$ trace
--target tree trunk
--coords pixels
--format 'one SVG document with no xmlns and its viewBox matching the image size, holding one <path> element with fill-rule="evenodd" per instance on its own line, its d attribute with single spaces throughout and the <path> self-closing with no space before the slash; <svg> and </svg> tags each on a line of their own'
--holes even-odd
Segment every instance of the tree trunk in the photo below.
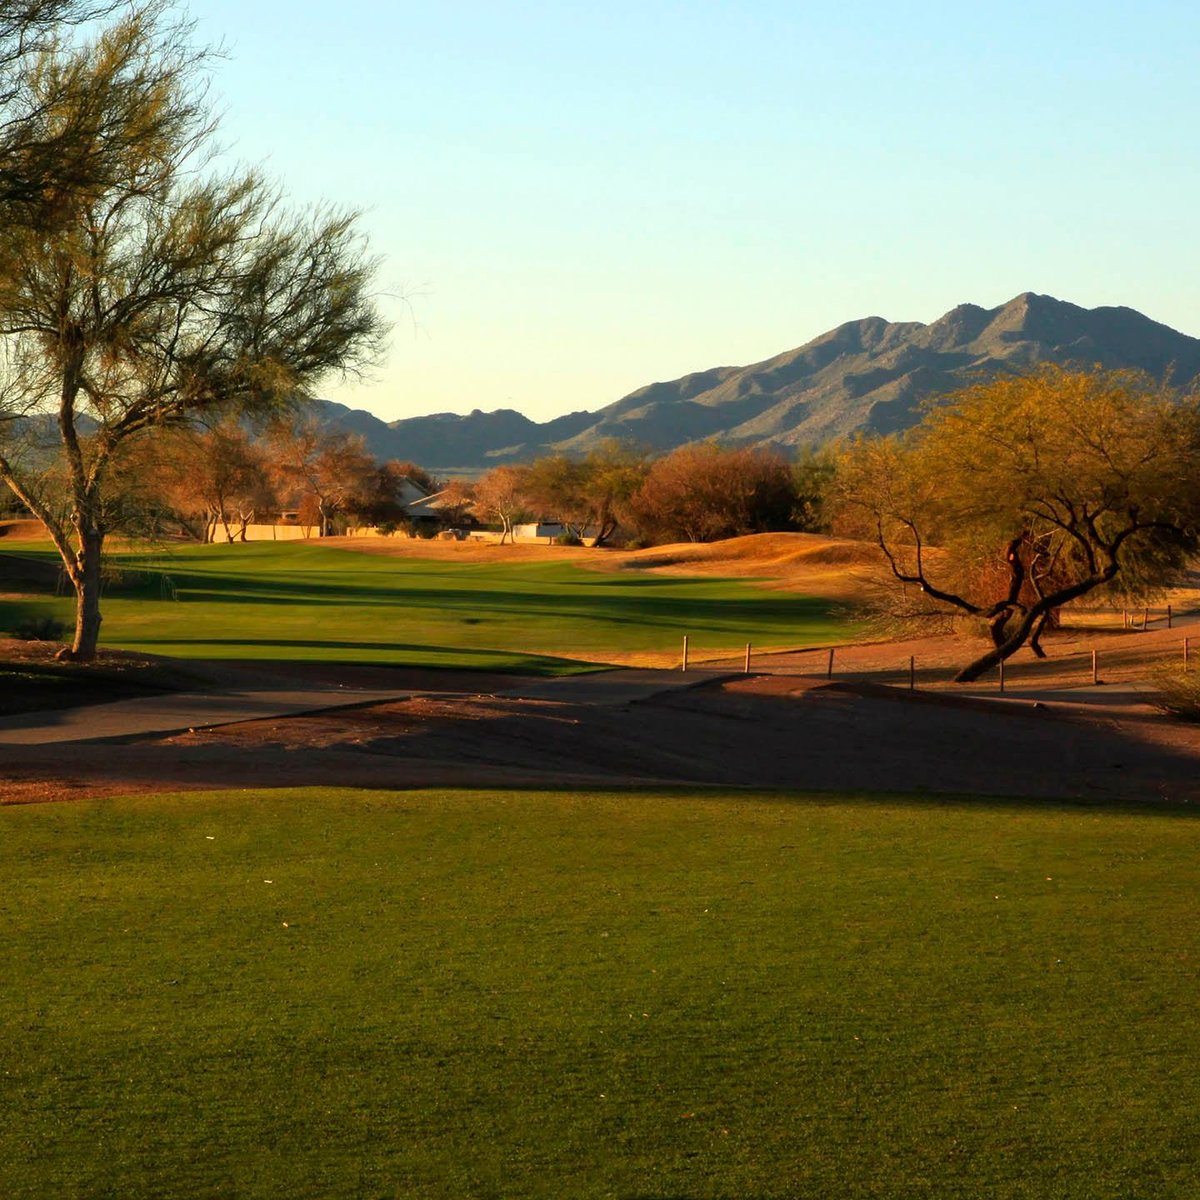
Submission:
<svg viewBox="0 0 1200 1200">
<path fill-rule="evenodd" d="M 1029 642 L 1030 648 L 1036 657 L 1044 660 L 1047 656 L 1040 643 L 1041 637 L 1048 623 L 1050 623 L 1052 614 L 1048 612 L 1043 614 L 1032 631 Z"/>
<path fill-rule="evenodd" d="M 988 630 L 990 638 L 994 647 L 998 648 L 1003 645 L 1006 640 L 1006 630 L 1013 614 L 1011 609 L 1006 609 L 988 620 Z"/>
<path fill-rule="evenodd" d="M 994 648 L 961 670 L 954 678 L 955 682 L 972 682 L 1009 657 L 1025 642 L 1027 631 L 1019 630 L 1017 634 L 1002 645 Z"/>
<path fill-rule="evenodd" d="M 1041 625 L 1048 613 L 1111 581 L 1118 574 L 1119 566 L 1114 547 L 1108 565 L 1090 577 L 1041 599 L 1024 613 L 1015 631 L 1004 642 L 962 669 L 955 677 L 955 682 L 972 682 L 1010 656 L 1026 643 L 1035 629 L 1041 634 Z"/>
<path fill-rule="evenodd" d="M 616 522 L 614 521 L 602 519 L 599 523 L 599 530 L 593 542 L 593 548 L 599 548 L 605 546 L 615 530 Z"/>
<path fill-rule="evenodd" d="M 73 643 L 67 656 L 71 661 L 88 662 L 95 658 L 102 619 L 100 609 L 102 532 L 93 526 L 89 528 L 81 522 L 79 526 L 80 548 L 77 557 L 77 570 L 72 581 L 76 592 L 76 623 Z"/>
</svg>

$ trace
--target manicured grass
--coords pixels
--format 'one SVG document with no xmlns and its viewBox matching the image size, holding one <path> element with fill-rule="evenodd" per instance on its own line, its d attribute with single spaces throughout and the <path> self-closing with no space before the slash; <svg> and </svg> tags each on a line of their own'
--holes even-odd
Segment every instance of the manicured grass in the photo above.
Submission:
<svg viewBox="0 0 1200 1200">
<path fill-rule="evenodd" d="M 801 645 L 846 635 L 847 626 L 824 601 L 757 588 L 741 581 L 599 572 L 559 562 L 469 563 L 373 556 L 314 545 L 256 543 L 179 549 L 169 556 L 113 554 L 111 564 L 126 568 L 134 586 L 110 589 L 104 603 L 103 641 L 106 645 L 179 657 L 347 661 L 563 673 L 586 668 L 578 660 L 609 661 L 609 656 L 638 651 L 678 652 L 685 632 L 696 650 L 739 647 L 749 640 L 762 647 Z M 58 601 L 58 611 L 69 614 L 69 602 Z"/>
<path fill-rule="evenodd" d="M 697 794 L 591 795 L 290 791 L 153 798 L 0 810 L 4 969 L 0 979 L 0 1193 L 6 1197 L 679 1197 L 1068 1198 L 1193 1197 L 1200 1164 L 1195 983 L 1200 942 L 1199 827 L 1191 815 L 1027 805 Z"/>
</svg>

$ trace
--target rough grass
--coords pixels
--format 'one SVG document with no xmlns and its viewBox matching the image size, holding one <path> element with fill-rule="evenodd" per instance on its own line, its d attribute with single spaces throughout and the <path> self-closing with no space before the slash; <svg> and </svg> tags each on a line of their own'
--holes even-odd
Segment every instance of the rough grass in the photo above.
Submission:
<svg viewBox="0 0 1200 1200">
<path fill-rule="evenodd" d="M 587 664 L 678 660 L 683 634 L 690 635 L 694 652 L 730 650 L 750 641 L 763 647 L 804 645 L 843 635 L 848 628 L 828 601 L 767 591 L 739 580 L 612 574 L 583 569 L 572 562 L 394 558 L 311 544 L 259 544 L 182 548 L 169 555 L 117 554 L 111 560 L 126 582 L 105 597 L 102 639 L 106 645 L 183 658 L 318 660 L 559 672 L 586 669 Z M 70 602 L 46 600 L 42 604 L 66 612 Z"/>
<path fill-rule="evenodd" d="M 1026 805 L 673 793 L 589 795 L 281 791 L 0 809 L 4 971 L 0 978 L 0 1193 L 7 1197 L 641 1197 L 1106 1198 L 1195 1196 L 1200 1030 L 1193 1013 L 1200 919 L 1196 821 L 1189 815 Z"/>
<path fill-rule="evenodd" d="M 1200 721 L 1200 669 L 1184 670 L 1178 667 L 1166 667 L 1159 670 L 1154 677 L 1155 692 L 1152 697 L 1153 704 L 1162 711 L 1189 721 Z"/>
</svg>

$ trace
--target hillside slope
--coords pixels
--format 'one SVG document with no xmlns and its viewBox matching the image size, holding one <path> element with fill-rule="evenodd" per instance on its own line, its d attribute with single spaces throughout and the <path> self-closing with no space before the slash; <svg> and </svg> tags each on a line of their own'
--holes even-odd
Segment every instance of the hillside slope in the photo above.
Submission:
<svg viewBox="0 0 1200 1200">
<path fill-rule="evenodd" d="M 1200 376 L 1200 342 L 1125 307 L 1086 308 L 1026 292 L 994 310 L 965 303 L 932 323 L 890 323 L 876 316 L 844 324 L 798 348 L 746 367 L 718 367 L 644 387 L 594 413 L 576 412 L 539 425 L 513 410 L 425 416 L 385 423 L 364 412 L 326 403 L 327 419 L 361 432 L 376 455 L 412 459 L 433 470 L 479 471 L 501 462 L 522 461 L 550 452 L 583 453 L 608 438 L 627 439 L 660 452 L 707 437 L 734 444 L 773 444 L 788 448 L 821 443 L 860 430 L 888 433 L 917 423 L 922 401 L 990 376 L 1026 371 L 1042 363 L 1139 369 L 1183 387 Z"/>
</svg>

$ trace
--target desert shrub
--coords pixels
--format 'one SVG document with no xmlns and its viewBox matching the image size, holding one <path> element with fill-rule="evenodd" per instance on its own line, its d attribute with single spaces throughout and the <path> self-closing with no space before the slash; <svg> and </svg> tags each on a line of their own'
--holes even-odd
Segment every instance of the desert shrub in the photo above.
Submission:
<svg viewBox="0 0 1200 1200">
<path fill-rule="evenodd" d="M 25 616 L 11 628 L 11 635 L 18 640 L 30 641 L 53 642 L 62 641 L 67 631 L 67 625 L 55 617 L 43 614 Z"/>
<path fill-rule="evenodd" d="M 134 594 L 148 596 L 157 596 L 161 590 L 160 575 L 120 566 L 112 563 L 107 563 L 102 566 L 101 577 L 102 593 L 106 595 L 117 593 L 127 595 Z"/>
<path fill-rule="evenodd" d="M 678 540 L 705 542 L 748 534 L 792 529 L 796 497 L 791 465 L 776 451 L 763 448 L 726 448 L 712 442 L 684 445 L 652 463 L 640 487 L 628 502 L 630 522 L 634 529 L 659 541 Z"/>
<path fill-rule="evenodd" d="M 554 544 L 561 546 L 583 546 L 583 541 L 579 536 L 573 533 L 564 533 L 557 535 L 554 539 Z"/>
<path fill-rule="evenodd" d="M 1200 671 L 1187 671 L 1175 668 L 1161 670 L 1155 678 L 1156 690 L 1151 702 L 1161 711 L 1188 720 L 1200 720 Z"/>
</svg>

